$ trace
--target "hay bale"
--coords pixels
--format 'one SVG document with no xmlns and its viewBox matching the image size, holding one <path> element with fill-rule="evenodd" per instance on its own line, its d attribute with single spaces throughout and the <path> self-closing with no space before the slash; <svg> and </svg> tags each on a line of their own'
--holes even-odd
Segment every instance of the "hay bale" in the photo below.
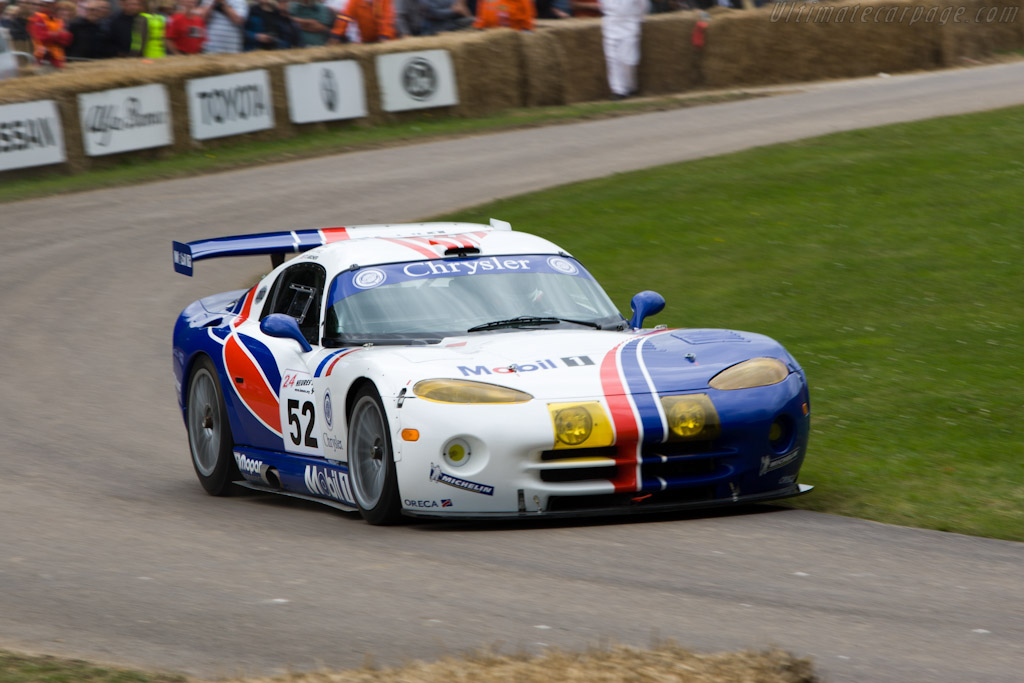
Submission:
<svg viewBox="0 0 1024 683">
<path fill-rule="evenodd" d="M 722 87 L 761 82 L 769 65 L 766 60 L 766 44 L 769 33 L 763 18 L 759 12 L 721 12 L 713 16 L 706 31 L 706 40 L 702 58 L 703 74 L 705 84 L 712 87 Z"/>
<path fill-rule="evenodd" d="M 781 4 L 756 11 L 723 15 L 712 20 L 708 32 L 705 66 L 708 85 L 721 86 L 764 84 L 860 76 L 878 73 L 934 68 L 942 64 L 939 30 L 935 23 L 910 23 L 916 5 L 906 0 L 869 0 L 865 2 Z"/>
<path fill-rule="evenodd" d="M 468 32 L 451 34 L 459 39 L 450 41 L 460 100 L 456 113 L 464 117 L 482 116 L 523 106 L 526 80 L 524 73 L 524 60 L 519 32 L 507 28 L 481 32 Z"/>
<path fill-rule="evenodd" d="M 965 59 L 983 59 L 1000 52 L 1015 50 L 1024 46 L 1024 4 L 1019 0 L 997 5 L 990 4 L 982 0 L 967 0 L 961 4 L 943 7 L 943 11 L 950 19 L 940 26 L 944 63 L 950 66 L 960 65 Z"/>
<path fill-rule="evenodd" d="M 557 33 L 545 30 L 534 32 L 519 32 L 519 37 L 523 62 L 524 88 L 523 99 L 525 106 L 537 106 L 560 105 L 565 103 L 565 53 Z"/>
<path fill-rule="evenodd" d="M 562 47 L 563 60 L 560 74 L 563 80 L 563 86 L 565 103 L 571 103 L 604 99 L 610 95 L 603 52 L 600 19 L 575 19 L 571 21 L 565 21 L 546 30 L 551 32 Z"/>
<path fill-rule="evenodd" d="M 648 16 L 642 26 L 641 59 L 638 69 L 638 86 L 643 94 L 685 92 L 699 83 L 697 49 L 692 46 L 692 36 L 697 17 L 696 12 L 679 12 Z"/>
</svg>

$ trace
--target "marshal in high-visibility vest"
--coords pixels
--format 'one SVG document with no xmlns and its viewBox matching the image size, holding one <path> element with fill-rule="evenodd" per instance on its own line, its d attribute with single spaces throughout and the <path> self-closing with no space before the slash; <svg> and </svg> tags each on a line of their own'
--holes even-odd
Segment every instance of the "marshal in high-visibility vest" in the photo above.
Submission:
<svg viewBox="0 0 1024 683">
<path fill-rule="evenodd" d="M 132 33 L 131 54 L 140 54 L 144 58 L 156 59 L 166 57 L 166 45 L 165 40 L 167 20 L 162 14 L 144 12 L 139 15 L 145 22 L 144 27 L 139 27 L 137 21 L 136 28 Z M 139 28 L 144 28 L 140 32 Z"/>
</svg>

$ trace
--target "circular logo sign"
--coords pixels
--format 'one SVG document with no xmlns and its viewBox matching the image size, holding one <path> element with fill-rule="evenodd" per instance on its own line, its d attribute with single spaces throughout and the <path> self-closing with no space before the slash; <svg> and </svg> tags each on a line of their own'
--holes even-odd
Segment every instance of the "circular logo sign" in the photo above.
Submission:
<svg viewBox="0 0 1024 683">
<path fill-rule="evenodd" d="M 338 102 L 338 94 L 339 90 L 336 78 L 334 72 L 328 68 L 322 68 L 319 85 L 321 98 L 324 105 L 329 111 L 334 112 L 337 110 Z"/>
<path fill-rule="evenodd" d="M 579 273 L 579 270 L 576 265 L 566 259 L 559 257 L 550 257 L 548 261 L 549 266 L 556 271 L 564 274 L 575 275 Z"/>
<path fill-rule="evenodd" d="M 402 71 L 402 85 L 407 94 L 415 100 L 424 100 L 434 95 L 438 87 L 438 77 L 434 66 L 427 60 L 421 57 L 416 57 L 407 62 Z"/>
<path fill-rule="evenodd" d="M 371 268 L 360 271 L 353 279 L 353 283 L 357 288 L 366 289 L 377 287 L 385 281 L 387 276 L 385 272 L 376 268 Z"/>
<path fill-rule="evenodd" d="M 325 393 L 323 403 L 324 418 L 328 429 L 333 429 L 333 408 L 331 395 L 328 389 Z"/>
</svg>

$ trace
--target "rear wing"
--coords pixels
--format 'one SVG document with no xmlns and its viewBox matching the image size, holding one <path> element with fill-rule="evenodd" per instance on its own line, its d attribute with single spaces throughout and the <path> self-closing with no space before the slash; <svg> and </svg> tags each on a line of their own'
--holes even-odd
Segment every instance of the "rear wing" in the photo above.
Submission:
<svg viewBox="0 0 1024 683">
<path fill-rule="evenodd" d="M 189 276 L 193 276 L 193 266 L 196 261 L 219 257 L 236 256 L 271 255 L 276 266 L 282 261 L 285 254 L 304 252 L 330 243 L 352 239 L 376 237 L 389 237 L 393 238 L 439 236 L 469 232 L 500 230 L 511 230 L 510 223 L 492 218 L 489 225 L 447 222 L 387 225 L 370 225 L 275 232 L 223 237 L 196 241 L 187 243 L 172 242 L 174 271 Z"/>
</svg>

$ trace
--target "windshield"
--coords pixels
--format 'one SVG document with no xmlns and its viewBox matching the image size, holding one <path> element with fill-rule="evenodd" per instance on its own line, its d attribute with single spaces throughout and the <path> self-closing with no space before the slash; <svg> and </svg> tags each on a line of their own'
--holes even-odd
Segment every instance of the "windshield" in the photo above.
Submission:
<svg viewBox="0 0 1024 683">
<path fill-rule="evenodd" d="M 568 257 L 545 255 L 516 255 L 422 261 L 383 265 L 345 271 L 336 276 L 329 288 L 324 340 L 326 344 L 399 343 L 421 340 L 430 343 L 445 337 L 466 334 L 472 328 L 479 328 L 474 334 L 521 329 L 582 329 L 589 327 L 612 329 L 626 324 L 601 287 L 579 263 Z"/>
</svg>

